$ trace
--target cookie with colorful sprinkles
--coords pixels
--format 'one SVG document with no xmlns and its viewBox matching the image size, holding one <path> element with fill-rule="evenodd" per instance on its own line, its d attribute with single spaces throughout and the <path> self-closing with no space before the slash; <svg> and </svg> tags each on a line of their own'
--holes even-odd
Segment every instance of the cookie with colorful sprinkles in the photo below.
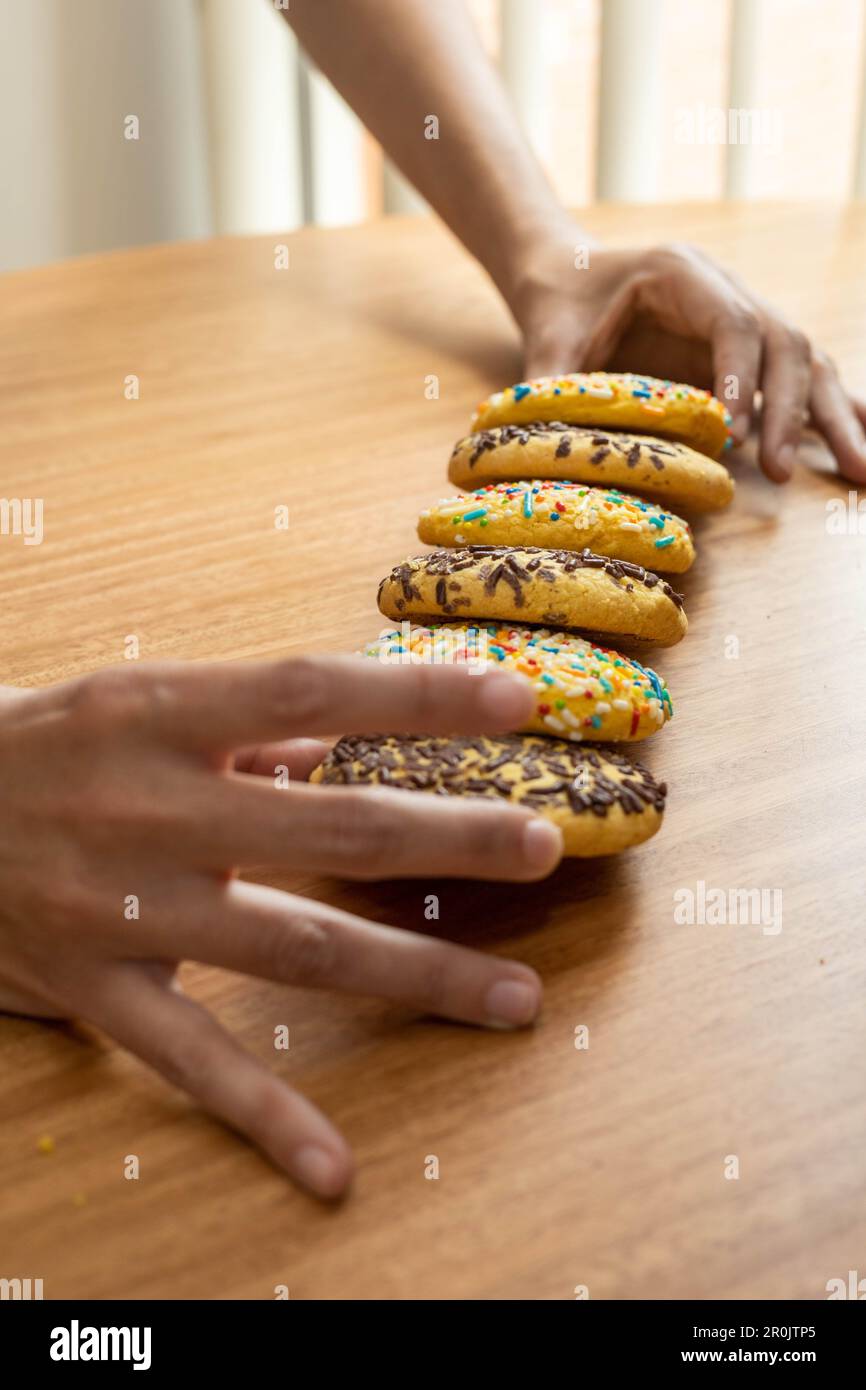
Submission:
<svg viewBox="0 0 866 1390">
<path fill-rule="evenodd" d="M 556 550 L 533 547 L 475 546 L 438 550 L 404 561 L 380 582 L 378 597 L 379 610 L 391 619 L 485 619 L 581 630 L 586 634 L 628 642 L 650 642 L 662 646 L 672 646 L 684 636 L 688 626 L 681 595 L 655 573 L 630 562 L 583 551 Z"/>
<path fill-rule="evenodd" d="M 695 552 L 689 523 L 654 503 L 610 489 L 600 489 L 572 482 L 523 480 L 493 483 L 469 493 L 443 499 L 420 515 L 417 534 L 423 542 L 437 546 L 464 545 L 477 541 L 495 545 L 527 545 L 592 551 L 670 572 L 685 572 L 693 563 Z"/>
<path fill-rule="evenodd" d="M 722 403 L 707 391 L 685 384 L 629 373 L 588 372 L 538 378 L 511 386 L 495 393 L 480 404 L 469 428 L 474 432 L 502 425 L 552 421 L 648 433 L 682 442 L 716 460 L 731 443 L 731 416 Z"/>
<path fill-rule="evenodd" d="M 562 829 L 566 856 L 589 857 L 613 854 L 645 841 L 659 830 L 665 809 L 666 785 L 657 783 L 646 769 L 601 744 L 591 748 L 556 739 L 516 734 L 493 736 L 352 736 L 340 739 L 311 778 L 325 786 L 387 787 L 447 796 L 499 798 L 550 819 Z"/>
<path fill-rule="evenodd" d="M 387 665 L 467 663 L 476 671 L 491 667 L 524 676 L 531 683 L 536 697 L 536 709 L 521 731 L 557 736 L 573 742 L 639 741 L 658 731 L 672 716 L 673 709 L 666 683 L 655 671 L 617 652 L 566 632 L 504 625 L 469 626 L 453 623 L 426 626 L 406 624 L 384 632 L 364 648 L 362 654 Z"/>
<path fill-rule="evenodd" d="M 649 435 L 567 424 L 561 420 L 492 427 L 462 438 L 453 448 L 448 471 L 449 480 L 466 491 L 491 482 L 543 479 L 572 481 L 590 485 L 613 487 L 636 493 L 687 512 L 701 513 L 722 509 L 730 503 L 734 493 L 734 482 L 726 467 L 682 443 Z"/>
</svg>

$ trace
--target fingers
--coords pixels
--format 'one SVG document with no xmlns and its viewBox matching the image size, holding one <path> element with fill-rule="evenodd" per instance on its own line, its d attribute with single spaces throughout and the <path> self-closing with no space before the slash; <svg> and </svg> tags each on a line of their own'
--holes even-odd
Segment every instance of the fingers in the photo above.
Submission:
<svg viewBox="0 0 866 1390">
<path fill-rule="evenodd" d="M 427 733 L 499 731 L 515 727 L 529 719 L 534 700 L 528 681 L 498 672 L 475 674 L 464 666 L 386 666 L 362 657 L 304 656 L 277 663 L 219 663 L 206 666 L 152 667 L 142 675 L 152 688 L 151 721 L 163 736 L 189 747 L 228 751 L 253 744 L 280 740 L 299 734 L 333 734 L 375 732 L 383 729 Z"/>
<path fill-rule="evenodd" d="M 334 989 L 392 1000 L 418 1011 L 482 1026 L 521 1027 L 533 1022 L 541 1005 L 541 985 L 537 975 L 528 967 L 421 934 L 378 925 L 330 907 L 255 884 L 233 881 L 204 900 L 203 907 L 189 905 L 171 929 L 171 951 L 209 964 L 299 986 Z"/>
<path fill-rule="evenodd" d="M 730 404 L 732 440 L 736 445 L 744 442 L 751 426 L 762 361 L 762 325 L 758 314 L 748 299 L 735 288 L 719 267 L 699 256 L 686 256 L 684 265 L 679 257 L 679 270 L 662 293 L 678 306 L 681 322 L 696 336 L 701 336 L 709 343 L 712 357 L 713 389 L 718 399 Z M 661 316 L 671 313 L 669 304 L 659 301 L 658 286 L 654 286 L 649 298 Z"/>
<path fill-rule="evenodd" d="M 669 334 L 693 343 L 706 342 L 711 349 L 714 393 L 723 401 L 737 401 L 732 408 L 732 432 L 735 443 L 741 443 L 749 432 L 762 357 L 762 333 L 760 320 L 748 297 L 741 293 L 717 266 L 690 247 L 661 246 L 647 254 L 644 272 L 614 295 L 595 344 L 609 353 L 630 319 L 648 313 Z M 693 381 L 695 373 L 691 370 L 685 379 Z M 738 395 L 732 397 L 732 384 Z"/>
<path fill-rule="evenodd" d="M 845 394 L 832 361 L 821 350 L 812 353 L 807 406 L 812 424 L 824 437 L 835 457 L 841 474 L 858 484 L 866 481 L 866 403 Z M 753 301 L 765 322 L 779 322 L 778 316 L 770 305 L 756 296 Z M 749 294 L 740 280 L 726 269 L 725 274 L 741 294 Z M 799 356 L 798 381 L 802 383 L 803 344 L 794 355 Z M 774 389 L 765 383 L 772 404 Z M 797 423 L 794 419 L 791 434 L 795 434 Z M 783 469 L 787 461 L 786 457 L 782 462 Z"/>
<path fill-rule="evenodd" d="M 747 438 L 753 419 L 755 393 L 758 387 L 761 367 L 762 347 L 761 327 L 757 316 L 745 301 L 739 300 L 722 308 L 714 321 L 712 345 L 714 392 L 718 399 L 728 402 L 732 417 L 731 432 L 734 444 L 739 446 Z M 737 394 L 732 398 L 731 394 L 732 386 Z"/>
<path fill-rule="evenodd" d="M 625 276 L 617 289 L 613 292 L 594 322 L 592 331 L 583 347 L 581 367 L 585 369 L 599 369 L 607 366 L 617 345 L 634 319 L 645 292 L 645 282 L 638 277 Z"/>
<path fill-rule="evenodd" d="M 107 970 L 80 1007 L 83 1015 L 222 1120 L 252 1141 L 301 1185 L 321 1197 L 336 1197 L 346 1189 L 352 1173 L 351 1155 L 341 1135 L 311 1103 L 271 1074 L 262 1064 L 243 1050 L 203 1008 L 153 979 L 148 969 L 130 963 Z"/>
<path fill-rule="evenodd" d="M 856 396 L 850 395 L 849 400 L 852 408 L 860 424 L 866 428 L 866 401 Z"/>
<path fill-rule="evenodd" d="M 791 478 L 804 423 L 807 417 L 811 388 L 811 351 L 808 339 L 798 330 L 790 328 L 775 318 L 767 326 L 765 337 L 764 366 L 761 384 L 763 403 L 760 449 L 760 463 L 765 474 L 774 482 L 784 482 Z"/>
<path fill-rule="evenodd" d="M 237 772 L 266 777 L 277 778 L 284 770 L 291 780 L 306 781 L 315 767 L 321 763 L 329 750 L 329 745 L 321 741 L 312 739 L 295 739 L 285 742 L 258 746 L 243 750 L 235 756 L 234 767 Z"/>
<path fill-rule="evenodd" d="M 550 822 L 497 799 L 440 797 L 378 787 L 349 788 L 293 784 L 280 790 L 253 779 L 227 777 L 217 792 L 203 788 L 197 812 L 184 827 L 184 857 L 201 869 L 217 870 L 229 863 L 244 868 L 268 866 L 326 872 L 359 879 L 440 875 L 492 880 L 531 881 L 550 874 L 562 855 L 562 833 Z"/>
<path fill-rule="evenodd" d="M 831 362 L 820 353 L 813 366 L 810 402 L 811 421 L 824 437 L 835 457 L 842 476 L 857 484 L 866 483 L 866 405 L 853 399 L 847 395 Z"/>
</svg>

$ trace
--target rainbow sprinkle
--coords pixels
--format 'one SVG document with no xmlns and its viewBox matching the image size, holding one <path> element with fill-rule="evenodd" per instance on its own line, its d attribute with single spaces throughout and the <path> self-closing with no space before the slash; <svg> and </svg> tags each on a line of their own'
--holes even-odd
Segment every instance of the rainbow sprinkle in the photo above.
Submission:
<svg viewBox="0 0 866 1390">
<path fill-rule="evenodd" d="M 730 438 L 731 414 L 709 391 L 683 383 L 631 373 L 588 372 L 543 377 L 519 383 L 494 393 L 478 405 L 471 426 L 472 432 L 509 422 L 509 408 L 529 398 L 538 398 L 538 419 L 559 419 L 567 416 L 546 413 L 554 406 L 551 398 L 570 394 L 613 403 L 636 401 L 641 410 L 656 418 L 651 427 L 663 431 L 664 418 L 673 403 L 677 403 L 677 414 L 682 415 L 682 402 L 692 402 L 717 422 L 716 427 Z M 722 439 L 717 439 L 715 447 L 722 448 Z M 519 419 L 530 419 L 523 410 Z"/>
<path fill-rule="evenodd" d="M 593 645 L 587 639 L 551 629 L 451 623 L 424 625 L 405 622 L 401 628 L 388 629 L 363 649 L 363 655 L 389 665 L 467 663 L 480 672 L 493 664 L 524 675 L 532 684 L 537 696 L 535 716 L 524 726 L 524 732 L 553 732 L 574 741 L 603 739 L 630 740 L 643 738 L 655 732 L 674 714 L 667 686 L 655 671 L 613 650 Z"/>
<path fill-rule="evenodd" d="M 444 525 L 461 528 L 460 538 L 471 545 L 474 528 L 492 526 L 494 539 L 497 525 L 519 518 L 536 525 L 561 522 L 579 531 L 578 545 L 592 544 L 595 532 L 603 533 L 608 528 L 637 535 L 643 533 L 659 550 L 674 546 L 691 551 L 691 530 L 687 522 L 659 505 L 636 496 L 623 494 L 618 488 L 599 488 L 565 480 L 551 480 L 535 483 L 521 480 L 495 482 L 470 492 L 444 498 L 422 513 L 419 522 L 422 538 L 438 544 L 451 542 L 452 536 L 443 537 L 439 529 Z M 564 533 L 555 544 L 569 546 L 568 534 Z M 503 543 L 513 542 L 513 533 L 502 537 Z"/>
</svg>

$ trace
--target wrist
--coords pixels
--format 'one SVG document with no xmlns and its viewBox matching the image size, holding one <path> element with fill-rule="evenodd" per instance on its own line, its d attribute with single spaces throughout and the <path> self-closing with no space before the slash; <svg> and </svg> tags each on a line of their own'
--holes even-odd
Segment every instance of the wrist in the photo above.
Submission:
<svg viewBox="0 0 866 1390">
<path fill-rule="evenodd" d="M 493 272 L 493 278 L 508 303 L 524 281 L 532 275 L 536 264 L 549 248 L 563 245 L 576 236 L 576 226 L 562 208 L 554 203 L 543 208 L 533 207 L 515 218 L 504 231 L 499 242 L 500 264 L 497 273 Z"/>
<path fill-rule="evenodd" d="M 598 244 L 563 208 L 557 208 L 539 220 L 528 222 L 510 237 L 501 277 L 494 276 L 498 287 L 519 327 L 525 331 L 528 320 L 536 315 L 539 303 L 551 298 L 561 299 L 564 286 L 579 269 L 586 268 L 588 255 Z"/>
</svg>

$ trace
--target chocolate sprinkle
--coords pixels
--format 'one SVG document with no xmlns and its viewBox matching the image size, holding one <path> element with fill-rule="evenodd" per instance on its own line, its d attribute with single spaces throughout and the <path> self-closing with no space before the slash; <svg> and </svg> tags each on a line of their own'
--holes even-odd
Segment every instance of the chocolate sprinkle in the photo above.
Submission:
<svg viewBox="0 0 866 1390">
<path fill-rule="evenodd" d="M 471 469 L 486 452 L 513 443 L 524 446 L 533 438 L 547 438 L 560 435 L 554 457 L 561 458 L 569 456 L 575 443 L 580 439 L 588 439 L 595 449 L 589 460 L 593 464 L 600 464 L 613 452 L 624 458 L 629 468 L 633 468 L 640 462 L 643 449 L 649 452 L 649 461 L 657 471 L 665 467 L 664 459 L 688 455 L 687 447 L 670 440 L 661 440 L 654 436 L 638 436 L 631 432 L 612 430 L 608 432 L 588 427 L 553 421 L 516 425 L 505 425 L 477 432 L 458 441 L 453 451 L 454 456 L 466 448 L 470 448 L 469 461 Z"/>
<path fill-rule="evenodd" d="M 382 784 L 448 795 L 468 794 L 517 800 L 522 804 L 541 809 L 566 801 L 573 813 L 605 817 L 612 806 L 619 806 L 625 815 L 642 814 L 646 806 L 664 811 L 667 785 L 657 783 L 645 766 L 631 761 L 609 745 L 579 746 L 558 739 L 528 735 L 510 734 L 493 736 L 427 736 L 355 735 L 344 737 L 327 755 L 321 769 L 323 784 Z M 519 783 L 500 774 L 506 763 L 518 771 Z M 520 785 L 524 796 L 513 799 L 513 791 Z"/>
<path fill-rule="evenodd" d="M 379 598 L 387 582 L 398 585 L 405 599 L 422 600 L 414 579 L 420 573 L 437 577 L 436 600 L 444 612 L 451 612 L 457 604 L 468 603 L 468 599 L 446 603 L 441 595 L 443 579 L 472 568 L 476 569 L 487 595 L 494 594 L 500 582 L 506 582 L 514 591 L 516 607 L 521 607 L 525 600 L 520 580 L 533 577 L 554 585 L 563 577 L 583 568 L 600 569 L 618 584 L 624 579 L 632 580 L 651 590 L 657 587 L 678 607 L 683 607 L 683 597 L 658 575 L 637 564 L 620 559 L 598 555 L 586 548 L 579 552 L 524 546 L 516 548 L 521 555 L 532 555 L 532 559 L 522 566 L 512 548 L 479 545 L 452 549 L 440 549 L 397 565 L 379 585 Z M 403 605 L 398 598 L 395 605 L 402 610 Z M 551 622 L 560 620 L 544 618 Z"/>
</svg>

